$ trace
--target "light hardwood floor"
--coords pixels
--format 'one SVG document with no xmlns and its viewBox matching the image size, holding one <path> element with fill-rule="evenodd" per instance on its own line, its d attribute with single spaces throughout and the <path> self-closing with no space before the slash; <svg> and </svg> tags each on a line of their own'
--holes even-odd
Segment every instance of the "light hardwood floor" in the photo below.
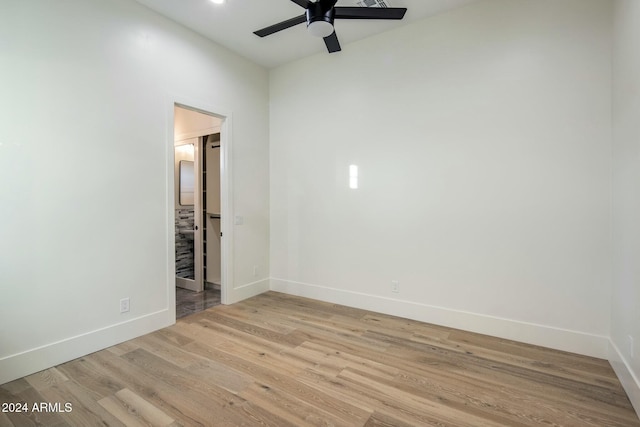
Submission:
<svg viewBox="0 0 640 427">
<path fill-rule="evenodd" d="M 0 426 L 88 426 L 92 425 L 161 426 L 396 426 L 640 426 L 640 422 L 607 361 L 557 351 L 297 297 L 270 292 L 232 306 L 218 306 L 179 320 L 174 326 L 0 386 L 0 402 L 53 403 L 72 403 L 71 413 L 0 413 Z"/>
</svg>

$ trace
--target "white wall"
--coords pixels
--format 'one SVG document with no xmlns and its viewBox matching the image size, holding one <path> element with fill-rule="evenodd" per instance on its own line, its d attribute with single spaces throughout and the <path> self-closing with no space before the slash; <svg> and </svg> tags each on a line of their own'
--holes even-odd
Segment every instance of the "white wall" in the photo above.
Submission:
<svg viewBox="0 0 640 427">
<path fill-rule="evenodd" d="M 610 359 L 638 413 L 640 412 L 640 262 L 640 170 L 640 3 L 636 0 L 616 0 L 614 11 L 614 51 L 613 120 L 614 188 L 614 206 L 613 287 L 611 336 L 612 344 Z M 633 357 L 630 346 L 629 336 L 634 338 Z"/>
<path fill-rule="evenodd" d="M 167 20 L 131 0 L 69 0 L 52 2 L 45 0 L 5 0 L 0 3 L 0 264 L 0 383 L 173 323 L 174 315 L 172 164 L 172 103 L 176 100 L 193 100 L 202 105 L 218 106 L 232 115 L 233 210 L 245 218 L 245 225 L 234 230 L 234 286 L 248 295 L 268 287 L 253 276 L 253 265 L 261 265 L 262 278 L 268 277 L 268 80 L 267 71 Z M 128 296 L 131 300 L 131 313 L 119 314 L 119 299 Z"/>
<path fill-rule="evenodd" d="M 345 46 L 342 54 L 314 56 L 273 70 L 270 76 L 271 211 L 271 268 L 273 289 L 601 357 L 606 357 L 610 320 L 611 272 L 611 2 L 598 0 L 484 0 L 385 34 Z M 348 189 L 348 164 L 360 167 L 360 189 Z M 391 293 L 390 280 L 399 280 L 400 293 Z"/>
</svg>

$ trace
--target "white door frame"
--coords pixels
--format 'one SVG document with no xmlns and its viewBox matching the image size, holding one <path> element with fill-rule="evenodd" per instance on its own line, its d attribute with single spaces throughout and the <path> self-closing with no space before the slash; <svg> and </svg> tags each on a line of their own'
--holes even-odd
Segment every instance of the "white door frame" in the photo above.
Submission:
<svg viewBox="0 0 640 427">
<path fill-rule="evenodd" d="M 175 211 L 175 195 L 174 158 L 175 154 L 174 141 L 174 110 L 176 106 L 219 118 L 222 122 L 220 132 L 221 136 L 220 147 L 221 167 L 220 171 L 221 209 L 221 230 L 222 234 L 221 245 L 221 304 L 227 304 L 234 299 L 231 295 L 233 288 L 233 197 L 232 160 L 232 115 L 228 110 L 216 107 L 196 99 L 188 99 L 173 96 L 166 104 L 167 112 L 167 134 L 166 141 L 167 165 L 166 169 L 167 181 L 166 187 L 167 201 L 167 249 L 167 299 L 171 323 L 175 323 Z"/>
</svg>

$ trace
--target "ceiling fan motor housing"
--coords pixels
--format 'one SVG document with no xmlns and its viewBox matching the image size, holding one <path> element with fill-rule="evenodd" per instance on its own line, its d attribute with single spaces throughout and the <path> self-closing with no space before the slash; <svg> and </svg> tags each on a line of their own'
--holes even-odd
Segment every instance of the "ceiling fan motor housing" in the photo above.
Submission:
<svg viewBox="0 0 640 427">
<path fill-rule="evenodd" d="M 311 3 L 306 11 L 307 25 L 308 29 L 314 23 L 327 23 L 322 26 L 326 27 L 328 32 L 329 26 L 325 25 L 330 24 L 331 33 L 325 35 L 328 35 L 332 33 L 333 29 L 335 13 L 335 9 L 331 5 L 324 2 L 319 1 L 315 3 Z"/>
</svg>

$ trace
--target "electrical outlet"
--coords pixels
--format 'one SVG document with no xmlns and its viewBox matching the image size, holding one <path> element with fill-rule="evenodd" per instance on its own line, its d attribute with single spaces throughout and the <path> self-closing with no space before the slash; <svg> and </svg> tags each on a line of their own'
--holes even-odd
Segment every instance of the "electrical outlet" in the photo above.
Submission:
<svg viewBox="0 0 640 427">
<path fill-rule="evenodd" d="M 631 359 L 634 359 L 634 339 L 630 334 L 628 337 L 628 345 L 629 355 Z"/>
<path fill-rule="evenodd" d="M 395 293 L 399 293 L 399 281 L 395 280 L 392 280 L 391 283 L 391 291 Z"/>
<path fill-rule="evenodd" d="M 258 276 L 258 265 L 254 265 L 253 268 L 253 276 L 256 277 Z"/>
<path fill-rule="evenodd" d="M 127 298 L 120 299 L 120 313 L 125 313 L 130 311 L 130 300 L 128 296 Z"/>
</svg>

